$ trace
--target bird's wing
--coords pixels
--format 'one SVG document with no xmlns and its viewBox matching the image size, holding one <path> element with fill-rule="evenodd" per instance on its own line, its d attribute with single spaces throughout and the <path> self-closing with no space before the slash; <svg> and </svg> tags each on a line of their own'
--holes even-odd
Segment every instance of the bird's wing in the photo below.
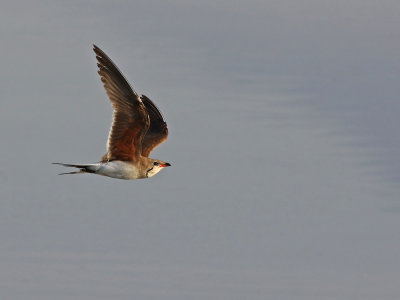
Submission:
<svg viewBox="0 0 400 300">
<path fill-rule="evenodd" d="M 143 139 L 142 146 L 142 156 L 148 157 L 152 150 L 167 139 L 168 135 L 168 129 L 167 124 L 158 108 L 156 106 L 149 98 L 144 95 L 141 95 L 141 99 L 147 110 L 148 114 L 150 118 L 150 126 Z"/>
<path fill-rule="evenodd" d="M 98 63 L 99 73 L 105 89 L 114 109 L 113 120 L 108 139 L 107 149 L 107 153 L 102 160 L 110 161 L 111 160 L 136 161 L 142 152 L 142 140 L 149 127 L 150 120 L 146 109 L 142 101 L 138 95 L 129 84 L 123 75 L 112 61 L 101 49 L 94 45 L 94 50 Z"/>
</svg>

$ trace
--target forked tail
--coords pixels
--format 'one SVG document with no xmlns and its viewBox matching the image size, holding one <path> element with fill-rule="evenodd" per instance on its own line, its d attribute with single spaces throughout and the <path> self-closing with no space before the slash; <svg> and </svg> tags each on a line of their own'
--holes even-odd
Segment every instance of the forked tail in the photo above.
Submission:
<svg viewBox="0 0 400 300">
<path fill-rule="evenodd" d="M 94 166 L 92 165 L 81 165 L 73 164 L 57 163 L 53 163 L 51 164 L 61 165 L 67 167 L 72 167 L 80 169 L 79 170 L 79 171 L 67 172 L 61 173 L 57 175 L 75 174 L 90 173 L 94 173 L 95 171 L 92 167 Z"/>
</svg>

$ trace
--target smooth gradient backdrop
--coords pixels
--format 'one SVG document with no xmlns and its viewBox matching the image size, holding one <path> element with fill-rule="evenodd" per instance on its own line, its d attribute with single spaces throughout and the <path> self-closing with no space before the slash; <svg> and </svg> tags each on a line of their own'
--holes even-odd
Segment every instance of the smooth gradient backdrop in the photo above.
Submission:
<svg viewBox="0 0 400 300">
<path fill-rule="evenodd" d="M 5 1 L 0 3 L 0 139 L 0 299 L 62 300 L 157 299 L 183 300 L 206 299 L 341 300 L 345 299 L 390 300 L 400 298 L 400 159 L 400 99 L 400 2 L 396 0 L 196 1 Z M 170 132 L 169 140 L 153 152 L 152 156 L 169 162 L 173 165 L 149 180 L 123 181 L 92 175 L 58 176 L 64 169 L 51 162 L 89 163 L 98 161 L 105 151 L 113 111 L 98 77 L 92 43 L 102 48 L 116 63 L 136 90 L 154 100 L 167 120 Z"/>
</svg>

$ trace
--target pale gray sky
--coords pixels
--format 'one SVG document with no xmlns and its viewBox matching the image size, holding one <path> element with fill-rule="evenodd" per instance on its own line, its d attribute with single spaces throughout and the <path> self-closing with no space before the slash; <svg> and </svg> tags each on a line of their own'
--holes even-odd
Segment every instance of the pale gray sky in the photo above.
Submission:
<svg viewBox="0 0 400 300">
<path fill-rule="evenodd" d="M 0 75 L 0 136 L 2 141 L 0 179 L 0 299 L 6 299 L 271 299 L 285 300 L 356 299 L 399 299 L 400 249 L 399 135 L 400 21 L 399 1 L 225 1 L 3 1 L 0 7 L 0 49 L 2 56 Z M 136 90 L 154 100 L 166 117 L 170 131 L 169 140 L 154 152 L 154 157 L 171 162 L 172 166 L 149 180 L 121 181 L 92 175 L 56 176 L 62 169 L 49 163 L 56 161 L 79 163 L 95 162 L 104 154 L 112 111 L 98 76 L 92 46 L 93 42 L 101 47 L 117 64 Z"/>
</svg>

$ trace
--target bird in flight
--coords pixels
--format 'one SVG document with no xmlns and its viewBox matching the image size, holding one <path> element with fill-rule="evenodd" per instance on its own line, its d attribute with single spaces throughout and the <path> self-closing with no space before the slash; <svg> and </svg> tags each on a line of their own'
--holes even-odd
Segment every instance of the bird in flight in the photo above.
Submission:
<svg viewBox="0 0 400 300">
<path fill-rule="evenodd" d="M 152 177 L 165 167 L 170 166 L 169 163 L 148 157 L 152 150 L 167 139 L 168 133 L 167 125 L 160 111 L 150 99 L 144 95 L 139 96 L 136 92 L 130 85 L 114 63 L 99 47 L 93 44 L 93 49 L 96 55 L 98 70 L 100 77 L 114 110 L 113 119 L 107 142 L 107 152 L 98 163 L 88 164 L 75 164 L 53 163 L 67 167 L 74 167 L 80 169 L 75 171 L 61 174 L 73 174 L 90 173 L 120 179 L 128 180 L 146 178 Z"/>
</svg>

